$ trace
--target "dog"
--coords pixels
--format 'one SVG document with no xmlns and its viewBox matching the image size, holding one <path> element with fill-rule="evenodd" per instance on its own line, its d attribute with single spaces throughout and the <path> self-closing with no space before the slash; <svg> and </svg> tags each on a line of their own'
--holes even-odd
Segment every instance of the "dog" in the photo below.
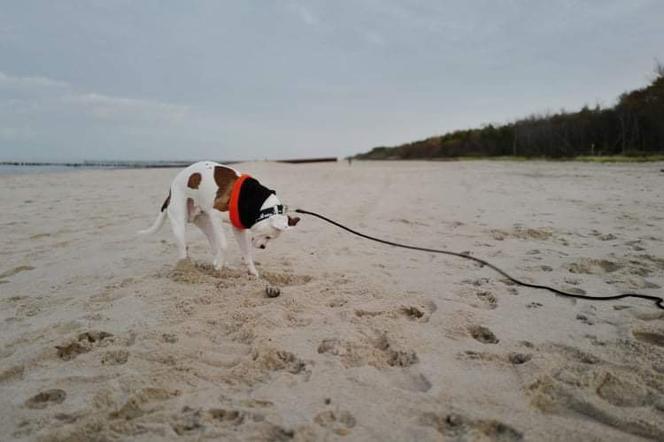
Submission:
<svg viewBox="0 0 664 442">
<path fill-rule="evenodd" d="M 247 174 L 242 174 L 230 167 L 210 161 L 202 161 L 193 164 L 179 172 L 171 184 L 168 196 L 162 205 L 161 210 L 151 227 L 138 233 L 144 235 L 153 234 L 161 228 L 168 216 L 178 249 L 178 259 L 184 259 L 188 257 L 185 235 L 185 227 L 188 222 L 196 225 L 206 235 L 214 258 L 213 263 L 215 270 L 221 270 L 225 264 L 227 244 L 223 230 L 222 223 L 227 215 L 249 274 L 259 276 L 253 260 L 251 246 L 264 250 L 270 242 L 279 237 L 282 232 L 295 226 L 301 219 L 287 215 L 284 206 L 277 197 L 274 190 L 269 189 Z"/>
</svg>

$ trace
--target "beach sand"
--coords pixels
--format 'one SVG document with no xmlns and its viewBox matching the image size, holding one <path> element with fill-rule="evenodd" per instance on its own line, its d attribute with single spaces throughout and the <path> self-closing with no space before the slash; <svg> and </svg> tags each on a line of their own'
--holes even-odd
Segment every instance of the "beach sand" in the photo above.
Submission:
<svg viewBox="0 0 664 442">
<path fill-rule="evenodd" d="M 177 169 L 84 171 L 0 177 L 0 439 L 57 441 L 154 440 L 440 440 L 546 440 L 587 441 L 664 440 L 664 312 L 647 301 L 575 302 L 546 292 L 508 285 L 499 274 L 466 260 L 392 248 L 358 238 L 306 215 L 298 226 L 264 250 L 254 251 L 263 280 L 251 279 L 240 266 L 239 253 L 228 225 L 229 267 L 220 275 L 212 269 L 206 239 L 192 224 L 188 226 L 191 262 L 178 262 L 169 224 L 150 238 L 134 234 L 152 224 Z M 261 162 L 235 165 L 275 189 L 287 205 L 318 211 L 363 232 L 399 242 L 469 253 L 488 260 L 519 278 L 592 295 L 610 295 L 628 291 L 661 295 L 664 279 L 664 164 L 597 165 L 576 162 L 366 162 L 296 165 Z M 282 289 L 280 297 L 271 299 L 264 296 L 267 282 Z"/>
</svg>

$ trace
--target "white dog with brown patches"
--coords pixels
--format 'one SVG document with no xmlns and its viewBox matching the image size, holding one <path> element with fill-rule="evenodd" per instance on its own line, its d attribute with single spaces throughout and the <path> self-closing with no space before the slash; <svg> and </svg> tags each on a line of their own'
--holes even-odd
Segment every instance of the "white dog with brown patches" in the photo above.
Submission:
<svg viewBox="0 0 664 442">
<path fill-rule="evenodd" d="M 222 226 L 222 222 L 227 213 L 244 262 L 250 274 L 259 276 L 253 261 L 251 246 L 264 250 L 270 241 L 277 238 L 284 231 L 294 226 L 299 222 L 299 218 L 286 215 L 284 207 L 276 196 L 276 192 L 267 188 L 251 177 L 225 165 L 209 161 L 203 161 L 191 165 L 180 172 L 174 179 L 171 185 L 169 194 L 162 206 L 160 214 L 150 228 L 139 232 L 141 234 L 151 234 L 159 231 L 167 215 L 177 243 L 179 260 L 187 258 L 187 248 L 185 236 L 185 227 L 188 222 L 195 224 L 207 237 L 214 259 L 213 263 L 216 270 L 220 270 L 224 267 L 227 244 Z"/>
</svg>

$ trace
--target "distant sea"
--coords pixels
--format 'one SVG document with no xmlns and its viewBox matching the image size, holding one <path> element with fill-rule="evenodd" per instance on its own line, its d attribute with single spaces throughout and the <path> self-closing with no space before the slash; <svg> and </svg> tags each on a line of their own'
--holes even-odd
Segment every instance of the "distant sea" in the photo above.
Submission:
<svg viewBox="0 0 664 442">
<path fill-rule="evenodd" d="M 181 162 L 95 162 L 73 163 L 62 164 L 52 163 L 25 163 L 21 164 L 13 163 L 0 163 L 0 175 L 27 174 L 65 172 L 70 172 L 78 170 L 97 169 L 115 169 L 138 168 L 178 168 L 185 167 L 194 161 Z"/>
</svg>

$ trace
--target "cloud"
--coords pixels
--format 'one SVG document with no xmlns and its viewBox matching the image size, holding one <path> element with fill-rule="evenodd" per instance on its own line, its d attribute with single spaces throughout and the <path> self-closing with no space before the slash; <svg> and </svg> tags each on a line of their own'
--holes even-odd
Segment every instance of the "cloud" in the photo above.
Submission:
<svg viewBox="0 0 664 442">
<path fill-rule="evenodd" d="M 14 142 L 31 139 L 35 134 L 31 128 L 24 126 L 18 126 L 14 127 L 0 127 L 0 140 L 2 140 L 10 142 Z"/>
<path fill-rule="evenodd" d="M 311 25 L 316 25 L 320 23 L 319 19 L 308 9 L 301 5 L 297 8 L 297 11 L 300 17 L 306 24 Z"/>
<path fill-rule="evenodd" d="M 4 111 L 23 114 L 36 113 L 78 114 L 85 119 L 91 118 L 106 121 L 110 120 L 134 124 L 138 122 L 176 122 L 182 120 L 191 109 L 187 106 L 159 101 L 106 95 L 94 92 L 83 92 L 78 90 L 69 83 L 40 76 L 12 76 L 0 71 L 0 98 L 4 98 L 0 107 L 0 112 Z"/>
<path fill-rule="evenodd" d="M 70 88 L 68 83 L 51 79 L 46 77 L 36 76 L 11 76 L 0 71 L 0 91 L 29 92 L 35 92 L 44 91 L 48 89 L 65 89 Z"/>
<path fill-rule="evenodd" d="M 298 18 L 308 26 L 317 26 L 321 24 L 319 17 L 313 13 L 309 7 L 302 3 L 298 1 L 290 1 L 286 4 L 289 9 L 295 13 Z"/>
<path fill-rule="evenodd" d="M 384 46 L 385 44 L 385 40 L 382 35 L 376 32 L 372 31 L 366 31 L 364 34 L 365 40 L 369 43 L 378 46 Z"/>
<path fill-rule="evenodd" d="M 85 94 L 74 94 L 63 97 L 63 103 L 69 103 L 84 111 L 89 111 L 97 118 L 105 120 L 114 119 L 133 119 L 167 121 L 173 122 L 182 120 L 189 113 L 189 107 L 186 106 L 155 101 L 121 97 L 116 97 L 93 93 L 87 93 Z"/>
<path fill-rule="evenodd" d="M 164 155 L 177 157 L 178 151 L 174 150 L 169 154 L 162 153 L 163 146 L 187 146 L 190 152 L 198 133 L 209 134 L 214 132 L 215 127 L 211 124 L 198 130 L 197 119 L 201 116 L 192 114 L 189 106 L 148 99 L 109 95 L 93 91 L 83 91 L 69 83 L 42 76 L 18 76 L 0 72 L 0 159 L 69 159 L 74 160 L 96 158 L 108 159 L 129 158 L 156 158 Z M 197 145 L 202 145 L 207 140 L 201 140 Z"/>
</svg>

